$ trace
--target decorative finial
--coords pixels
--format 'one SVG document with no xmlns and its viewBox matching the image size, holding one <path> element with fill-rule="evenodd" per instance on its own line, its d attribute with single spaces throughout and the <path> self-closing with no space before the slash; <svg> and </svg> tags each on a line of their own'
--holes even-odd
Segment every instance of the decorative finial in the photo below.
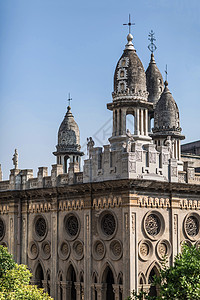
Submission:
<svg viewBox="0 0 200 300">
<path fill-rule="evenodd" d="M 151 42 L 148 46 L 148 48 L 151 52 L 153 55 L 153 53 L 157 48 L 155 44 L 154 45 L 154 41 L 156 41 L 155 37 L 154 36 L 155 34 L 152 29 L 149 33 L 148 38 L 149 36 L 148 40 Z"/>
<path fill-rule="evenodd" d="M 70 101 L 72 101 L 72 98 L 70 96 L 70 92 L 68 95 L 68 103 L 69 103 L 68 107 L 71 108 L 70 105 Z"/>
<path fill-rule="evenodd" d="M 13 160 L 13 164 L 16 170 L 17 168 L 18 170 L 18 153 L 16 148 L 15 151 L 15 152 L 12 159 Z"/>
<path fill-rule="evenodd" d="M 135 23 L 131 23 L 131 16 L 129 13 L 129 22 L 126 24 L 122 24 L 128 26 L 129 26 L 129 34 L 131 34 L 131 26 L 134 25 L 135 25 Z"/>
<path fill-rule="evenodd" d="M 167 82 L 168 78 L 168 73 L 167 69 L 167 65 L 166 63 L 165 76 L 165 84 L 164 82 L 165 86 L 168 86 L 168 80 Z"/>
</svg>

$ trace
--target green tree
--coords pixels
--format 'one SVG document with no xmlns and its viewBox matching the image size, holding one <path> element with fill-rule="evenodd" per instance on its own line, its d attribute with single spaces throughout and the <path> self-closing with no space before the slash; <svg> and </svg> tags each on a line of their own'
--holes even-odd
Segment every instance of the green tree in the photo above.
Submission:
<svg viewBox="0 0 200 300">
<path fill-rule="evenodd" d="M 0 246 L 0 300 L 53 300 L 47 293 L 44 293 L 43 289 L 39 289 L 33 285 L 29 285 L 30 279 L 32 276 L 31 272 L 27 268 L 27 266 L 23 265 L 19 265 L 14 262 L 12 255 L 8 251 L 6 247 Z"/>
<path fill-rule="evenodd" d="M 171 300 L 169 299 L 177 300 L 181 300 L 185 299 L 190 300 L 200 300 L 200 248 L 193 246 L 184 245 L 181 253 L 176 256 L 173 266 L 167 267 L 166 261 L 163 265 L 163 267 L 160 271 L 160 277 L 154 277 L 154 281 L 153 285 L 157 285 L 159 292 L 159 296 L 155 297 L 151 297 L 141 291 L 137 294 L 138 293 L 133 293 L 133 295 L 126 300 L 136 299 L 161 300 Z"/>
</svg>

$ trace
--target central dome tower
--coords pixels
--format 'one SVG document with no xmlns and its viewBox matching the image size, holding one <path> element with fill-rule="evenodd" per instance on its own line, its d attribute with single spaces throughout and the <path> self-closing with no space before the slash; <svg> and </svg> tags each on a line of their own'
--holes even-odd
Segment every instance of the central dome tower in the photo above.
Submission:
<svg viewBox="0 0 200 300">
<path fill-rule="evenodd" d="M 113 102 L 107 104 L 107 108 L 113 112 L 113 128 L 112 137 L 109 139 L 112 145 L 118 143 L 127 139 L 127 128 L 126 115 L 132 115 L 133 122 L 130 129 L 129 136 L 131 131 L 132 137 L 133 138 L 145 143 L 151 140 L 151 138 L 148 133 L 149 132 L 150 120 L 149 114 L 153 111 L 153 104 L 148 101 L 148 93 L 146 83 L 146 74 L 142 63 L 137 54 L 132 42 L 133 36 L 129 33 L 127 37 L 127 42 L 124 51 L 117 64 L 114 75 L 114 90 L 112 94 Z"/>
</svg>

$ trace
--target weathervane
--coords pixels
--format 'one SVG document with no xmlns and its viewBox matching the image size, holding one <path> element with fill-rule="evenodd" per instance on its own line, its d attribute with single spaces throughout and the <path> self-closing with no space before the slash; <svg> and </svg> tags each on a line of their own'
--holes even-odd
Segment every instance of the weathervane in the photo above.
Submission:
<svg viewBox="0 0 200 300">
<path fill-rule="evenodd" d="M 69 107 L 70 105 L 70 101 L 72 101 L 72 98 L 70 98 L 70 93 L 69 93 L 68 97 Z"/>
<path fill-rule="evenodd" d="M 129 13 L 129 22 L 126 24 L 122 24 L 125 25 L 129 26 L 129 35 L 131 32 L 131 26 L 134 25 L 135 25 L 135 23 L 131 23 L 131 16 Z"/>
<path fill-rule="evenodd" d="M 149 33 L 148 38 L 149 36 L 148 40 L 151 42 L 148 46 L 148 48 L 151 52 L 153 55 L 153 53 L 157 48 L 155 44 L 154 45 L 154 41 L 156 41 L 155 37 L 154 36 L 155 34 L 152 29 Z"/>
<path fill-rule="evenodd" d="M 167 70 L 167 65 L 166 63 L 165 76 L 165 81 L 167 82 L 168 71 Z"/>
</svg>

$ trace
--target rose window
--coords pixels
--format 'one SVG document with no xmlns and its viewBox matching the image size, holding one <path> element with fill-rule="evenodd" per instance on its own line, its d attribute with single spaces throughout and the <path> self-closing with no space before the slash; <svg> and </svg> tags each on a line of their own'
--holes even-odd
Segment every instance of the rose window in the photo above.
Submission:
<svg viewBox="0 0 200 300">
<path fill-rule="evenodd" d="M 40 238 L 42 237 L 46 234 L 47 226 L 45 219 L 42 217 L 40 217 L 36 220 L 35 225 L 35 229 L 36 233 Z"/>
<path fill-rule="evenodd" d="M 111 214 L 107 214 L 105 215 L 104 215 L 101 221 L 101 226 L 103 233 L 109 236 L 113 235 L 113 232 L 114 234 L 116 228 L 116 224 L 114 216 Z"/>
<path fill-rule="evenodd" d="M 186 231 L 189 236 L 193 237 L 197 235 L 199 231 L 199 223 L 196 217 L 192 216 L 191 216 L 186 219 L 186 223 L 185 225 Z"/>
<path fill-rule="evenodd" d="M 145 221 L 145 227 L 148 234 L 152 236 L 155 236 L 159 234 L 161 228 L 161 224 L 160 220 L 158 216 L 154 214 L 149 214 L 151 215 L 148 215 Z"/>
<path fill-rule="evenodd" d="M 78 232 L 79 226 L 77 217 L 73 215 L 69 216 L 66 220 L 66 224 L 65 222 L 66 229 L 69 235 L 74 236 L 76 236 Z"/>
</svg>

